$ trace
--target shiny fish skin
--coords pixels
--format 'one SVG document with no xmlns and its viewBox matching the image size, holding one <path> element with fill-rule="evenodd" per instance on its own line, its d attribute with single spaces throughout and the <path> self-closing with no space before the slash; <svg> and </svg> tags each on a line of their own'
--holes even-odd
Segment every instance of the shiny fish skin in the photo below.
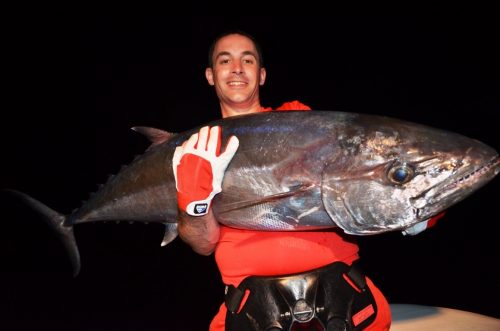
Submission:
<svg viewBox="0 0 500 331">
<path fill-rule="evenodd" d="M 429 218 L 457 203 L 493 179 L 500 170 L 498 152 L 485 144 L 452 132 L 387 117 L 332 111 L 269 112 L 240 116 L 214 121 L 205 125 L 221 125 L 223 135 L 223 145 L 231 135 L 237 135 L 241 145 L 226 171 L 222 192 L 213 199 L 213 210 L 220 223 L 239 228 L 267 231 L 297 231 L 338 227 L 353 235 L 368 235 L 405 229 Z M 150 128 L 135 128 L 146 135 L 154 142 L 150 148 L 110 179 L 79 208 L 69 215 L 62 215 L 21 192 L 12 192 L 40 212 L 51 226 L 60 233 L 69 252 L 77 274 L 80 266 L 78 250 L 73 234 L 73 225 L 82 223 L 111 220 L 165 223 L 166 235 L 162 244 L 167 244 L 176 237 L 177 207 L 175 185 L 171 162 L 174 149 L 200 128 L 176 134 Z"/>
</svg>

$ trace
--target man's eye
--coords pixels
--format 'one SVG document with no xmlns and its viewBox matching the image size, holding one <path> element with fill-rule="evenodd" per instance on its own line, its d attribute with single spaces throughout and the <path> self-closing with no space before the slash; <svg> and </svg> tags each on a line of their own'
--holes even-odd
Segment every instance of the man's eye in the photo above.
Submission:
<svg viewBox="0 0 500 331">
<path fill-rule="evenodd" d="M 221 64 L 225 64 L 229 63 L 229 59 L 223 59 L 218 62 Z"/>
<path fill-rule="evenodd" d="M 246 64 L 252 64 L 255 62 L 251 59 L 245 59 L 242 61 Z"/>
</svg>

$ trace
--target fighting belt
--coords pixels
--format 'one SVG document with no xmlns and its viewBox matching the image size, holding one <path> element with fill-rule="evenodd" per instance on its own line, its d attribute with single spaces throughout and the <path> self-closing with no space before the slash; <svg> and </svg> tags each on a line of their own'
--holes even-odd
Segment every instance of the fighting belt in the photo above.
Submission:
<svg viewBox="0 0 500 331">
<path fill-rule="evenodd" d="M 283 330 L 290 331 L 301 330 L 324 331 L 355 331 L 362 330 L 374 321 L 377 313 L 377 307 L 373 296 L 366 283 L 365 277 L 354 263 L 352 267 L 340 261 L 308 272 L 281 276 L 253 276 L 245 278 L 237 288 L 231 285 L 226 287 L 225 303 L 228 311 L 226 317 L 226 331 L 273 331 Z M 241 308 L 244 296 L 248 297 Z"/>
</svg>

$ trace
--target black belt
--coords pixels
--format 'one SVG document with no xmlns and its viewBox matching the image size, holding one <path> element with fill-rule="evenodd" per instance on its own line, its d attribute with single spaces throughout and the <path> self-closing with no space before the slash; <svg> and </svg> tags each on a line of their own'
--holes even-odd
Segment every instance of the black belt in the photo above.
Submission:
<svg viewBox="0 0 500 331">
<path fill-rule="evenodd" d="M 282 276 L 253 276 L 245 278 L 237 288 L 231 285 L 226 286 L 225 304 L 228 310 L 226 317 L 226 331 L 236 330 L 240 331 L 263 330 L 362 330 L 372 323 L 375 318 L 377 310 L 374 298 L 366 283 L 366 278 L 355 262 L 352 266 L 340 262 L 336 262 L 326 266 L 306 272 Z M 243 307 L 240 307 L 246 291 L 251 291 Z M 343 277 L 345 276 L 358 289 L 356 289 Z"/>
</svg>

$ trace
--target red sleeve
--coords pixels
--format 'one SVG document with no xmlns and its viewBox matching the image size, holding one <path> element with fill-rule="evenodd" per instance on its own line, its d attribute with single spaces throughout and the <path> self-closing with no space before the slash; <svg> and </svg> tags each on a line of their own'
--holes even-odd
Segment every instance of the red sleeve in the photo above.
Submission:
<svg viewBox="0 0 500 331">
<path fill-rule="evenodd" d="M 433 227 L 437 222 L 437 221 L 443 217 L 444 217 L 445 213 L 445 211 L 444 211 L 439 214 L 429 219 L 427 225 L 427 229 Z"/>
<path fill-rule="evenodd" d="M 277 111 L 283 111 L 300 110 L 307 111 L 305 110 L 310 110 L 312 109 L 308 106 L 296 100 L 292 101 L 283 103 L 280 107 L 276 108 Z"/>
</svg>

